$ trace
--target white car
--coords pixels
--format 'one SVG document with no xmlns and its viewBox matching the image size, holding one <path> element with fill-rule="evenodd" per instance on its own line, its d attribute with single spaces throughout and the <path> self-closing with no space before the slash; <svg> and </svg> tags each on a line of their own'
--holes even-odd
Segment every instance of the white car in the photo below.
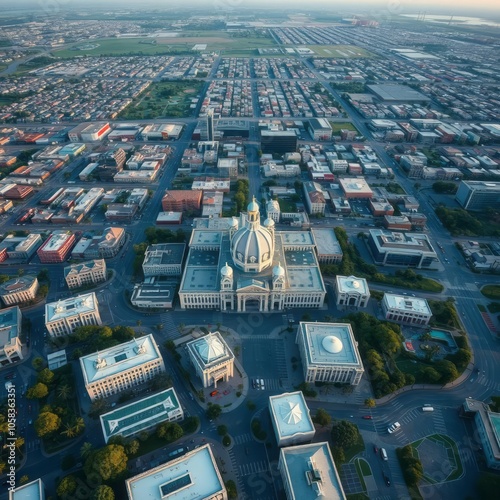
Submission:
<svg viewBox="0 0 500 500">
<path fill-rule="evenodd" d="M 390 433 L 391 434 L 400 429 L 401 426 L 399 422 L 395 422 L 395 423 L 388 427 L 388 433 Z"/>
</svg>

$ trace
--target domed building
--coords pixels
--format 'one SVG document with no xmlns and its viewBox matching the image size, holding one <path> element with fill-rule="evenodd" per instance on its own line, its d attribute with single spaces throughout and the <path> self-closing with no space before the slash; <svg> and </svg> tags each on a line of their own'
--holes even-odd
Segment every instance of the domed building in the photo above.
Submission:
<svg viewBox="0 0 500 500">
<path fill-rule="evenodd" d="M 179 291 L 181 309 L 219 309 L 223 311 L 245 312 L 282 310 L 295 307 L 322 307 L 326 291 L 319 267 L 314 239 L 310 231 L 276 231 L 274 220 L 267 218 L 262 225 L 259 206 L 254 197 L 247 207 L 247 211 L 240 214 L 239 219 L 229 218 L 224 228 L 221 220 L 215 229 L 194 228 L 189 245 L 189 252 Z"/>
<path fill-rule="evenodd" d="M 309 383 L 318 382 L 338 383 L 358 385 L 361 380 L 364 370 L 357 344 L 350 324 L 311 322 L 300 322 L 296 338 L 303 366 L 305 381 Z"/>
<path fill-rule="evenodd" d="M 354 276 L 349 276 L 349 277 L 337 275 L 335 285 L 336 302 L 337 306 L 353 308 L 363 308 L 367 306 L 370 298 L 370 293 L 367 281 L 363 278 L 358 278 Z"/>
</svg>

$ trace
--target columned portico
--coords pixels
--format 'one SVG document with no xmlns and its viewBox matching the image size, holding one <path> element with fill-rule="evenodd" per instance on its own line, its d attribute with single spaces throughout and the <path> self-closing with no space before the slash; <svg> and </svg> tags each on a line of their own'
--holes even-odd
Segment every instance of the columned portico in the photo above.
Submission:
<svg viewBox="0 0 500 500">
<path fill-rule="evenodd" d="M 237 312 L 247 312 L 247 301 L 254 300 L 258 302 L 259 306 L 259 312 L 268 312 L 268 293 L 264 294 L 259 294 L 257 295 L 253 293 L 251 294 L 237 294 Z"/>
</svg>

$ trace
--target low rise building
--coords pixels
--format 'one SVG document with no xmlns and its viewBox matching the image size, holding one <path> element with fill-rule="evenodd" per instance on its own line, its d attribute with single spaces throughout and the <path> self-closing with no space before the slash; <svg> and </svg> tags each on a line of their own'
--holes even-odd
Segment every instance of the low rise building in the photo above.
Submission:
<svg viewBox="0 0 500 500">
<path fill-rule="evenodd" d="M 117 255 L 125 242 L 126 234 L 124 228 L 115 227 L 111 227 L 105 229 L 102 235 L 97 235 L 90 238 L 82 238 L 74 248 L 72 252 L 73 257 L 89 259 L 112 258 Z"/>
<path fill-rule="evenodd" d="M 85 387 L 92 401 L 98 398 L 108 397 L 150 381 L 158 374 L 165 372 L 164 362 L 152 334 L 138 338 L 104 350 L 81 357 L 80 361 Z"/>
<path fill-rule="evenodd" d="M 420 269 L 437 269 L 439 265 L 439 259 L 434 249 L 427 236 L 421 233 L 408 233 L 394 232 L 378 229 L 369 230 L 368 245 L 374 260 L 377 264 L 384 265 L 403 266 L 414 267 Z"/>
<path fill-rule="evenodd" d="M 217 162 L 217 169 L 220 175 L 226 177 L 233 178 L 237 177 L 238 173 L 238 158 L 219 158 Z"/>
<path fill-rule="evenodd" d="M 165 244 L 161 244 L 151 245 L 146 249 L 145 256 L 142 267 L 145 276 L 180 276 L 182 273 L 182 265 L 186 248 L 185 243 L 169 243 Z"/>
<path fill-rule="evenodd" d="M 170 388 L 146 397 L 145 397 L 99 416 L 105 441 L 107 443 L 112 436 L 120 436 L 127 438 L 137 435 L 142 432 L 147 431 L 155 427 L 162 422 L 171 422 L 184 419 L 184 413 L 174 388 Z"/>
<path fill-rule="evenodd" d="M 36 251 L 42 243 L 42 239 L 40 234 L 31 233 L 26 236 L 15 236 L 11 234 L 7 235 L 4 240 L 0 244 L 0 250 L 5 248 L 7 256 L 10 259 L 28 260 Z"/>
<path fill-rule="evenodd" d="M 337 275 L 335 285 L 336 302 L 337 306 L 359 308 L 367 307 L 370 297 L 370 293 L 367 281 L 363 278 L 358 278 L 352 275 L 348 277 L 339 275 Z"/>
<path fill-rule="evenodd" d="M 179 457 L 130 478 L 125 481 L 128 499 L 133 500 L 155 499 L 162 500 L 192 499 L 215 500 L 227 500 L 228 496 L 224 481 L 218 469 L 217 464 L 210 445 L 206 444 Z"/>
<path fill-rule="evenodd" d="M 69 289 L 79 288 L 86 285 L 95 284 L 106 281 L 107 276 L 106 263 L 104 259 L 98 259 L 76 264 L 74 264 L 64 268 L 64 277 Z"/>
<path fill-rule="evenodd" d="M 6 308 L 0 310 L 0 368 L 23 359 L 22 348 L 22 344 L 20 339 L 22 319 L 21 311 L 17 305 L 15 306 Z"/>
<path fill-rule="evenodd" d="M 203 191 L 202 207 L 202 217 L 219 217 L 222 215 L 223 203 L 223 193 L 216 191 Z"/>
<path fill-rule="evenodd" d="M 345 178 L 339 179 L 339 183 L 346 199 L 371 199 L 373 196 L 373 192 L 364 178 Z"/>
<path fill-rule="evenodd" d="M 337 238 L 333 229 L 321 229 L 313 228 L 311 231 L 315 245 L 318 261 L 321 264 L 327 264 L 340 263 L 343 257 L 343 253 Z"/>
<path fill-rule="evenodd" d="M 93 292 L 91 293 L 78 295 L 67 299 L 45 304 L 45 326 L 48 332 L 51 337 L 58 337 L 71 334 L 78 326 L 98 325 L 102 324 L 99 312 L 97 296 Z"/>
<path fill-rule="evenodd" d="M 187 348 L 191 362 L 195 369 L 196 373 L 200 378 L 205 388 L 213 385 L 216 389 L 218 381 L 227 381 L 233 376 L 234 364 L 234 355 L 224 340 L 219 332 L 214 332 L 205 336 L 187 343 Z"/>
<path fill-rule="evenodd" d="M 22 485 L 17 486 L 15 489 L 11 490 L 9 488 L 9 495 L 8 500 L 45 500 L 45 486 L 41 478 L 37 479 Z"/>
<path fill-rule="evenodd" d="M 382 310 L 385 318 L 392 321 L 415 325 L 427 325 L 432 317 L 432 312 L 426 299 L 393 294 L 385 293 L 382 302 Z"/>
<path fill-rule="evenodd" d="M 280 214 L 281 212 L 279 204 L 277 200 L 269 200 L 266 205 L 267 218 L 272 220 L 276 223 L 279 223 L 280 219 Z"/>
<path fill-rule="evenodd" d="M 324 215 L 325 211 L 326 204 L 325 197 L 322 190 L 320 185 L 317 182 L 308 181 L 303 183 L 303 186 L 306 204 L 309 214 L 319 214 Z"/>
<path fill-rule="evenodd" d="M 26 275 L 14 278 L 5 282 L 0 285 L 0 297 L 6 306 L 27 303 L 35 299 L 39 286 L 38 280 L 36 276 Z"/>
<path fill-rule="evenodd" d="M 188 190 L 167 190 L 162 199 L 162 210 L 168 212 L 172 211 L 174 212 L 199 211 L 201 206 L 202 196 L 202 192 L 199 190 L 192 191 Z"/>
<path fill-rule="evenodd" d="M 175 297 L 176 283 L 169 281 L 165 281 L 155 276 L 151 277 L 146 277 L 143 283 L 136 285 L 135 286 L 130 299 L 132 304 L 136 307 L 148 309 L 172 309 Z"/>
<path fill-rule="evenodd" d="M 182 223 L 182 218 L 183 212 L 166 212 L 160 211 L 158 214 L 156 221 L 156 225 L 178 225 Z"/>
<path fill-rule="evenodd" d="M 60 263 L 65 261 L 69 254 L 75 242 L 75 235 L 68 231 L 59 230 L 51 232 L 52 233 L 42 246 L 37 251 L 37 253 L 41 263 Z"/>
<path fill-rule="evenodd" d="M 287 500 L 313 500 L 321 498 L 332 500 L 345 500 L 346 496 L 329 447 L 328 442 L 322 442 L 281 448 L 278 466 L 283 482 Z"/>
<path fill-rule="evenodd" d="M 277 443 L 279 447 L 293 445 L 306 442 L 311 442 L 315 434 L 315 428 L 310 415 L 310 411 L 306 403 L 303 393 L 300 390 L 292 393 L 286 393 L 269 397 L 269 410 L 274 430 Z"/>
<path fill-rule="evenodd" d="M 296 343 L 298 344 L 303 366 L 305 381 L 309 383 L 317 382 L 346 383 L 353 385 L 358 385 L 364 372 L 363 366 L 356 342 L 350 324 L 312 322 L 300 322 L 296 337 Z"/>
</svg>

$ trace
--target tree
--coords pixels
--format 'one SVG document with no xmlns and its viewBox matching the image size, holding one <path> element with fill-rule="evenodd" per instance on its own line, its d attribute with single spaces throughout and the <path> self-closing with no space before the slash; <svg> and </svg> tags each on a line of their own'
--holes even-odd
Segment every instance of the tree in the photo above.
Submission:
<svg viewBox="0 0 500 500">
<path fill-rule="evenodd" d="M 80 455 L 83 459 L 87 459 L 92 452 L 93 450 L 93 445 L 89 442 L 84 442 L 80 449 Z"/>
<path fill-rule="evenodd" d="M 108 444 L 87 458 L 84 468 L 86 475 L 88 476 L 93 472 L 97 473 L 103 480 L 115 479 L 119 475 L 126 470 L 128 457 L 127 457 L 124 446 L 118 445 Z"/>
<path fill-rule="evenodd" d="M 225 484 L 229 500 L 230 499 L 234 499 L 238 498 L 237 488 L 235 482 L 232 480 L 228 480 Z"/>
<path fill-rule="evenodd" d="M 25 439 L 22 437 L 17 437 L 15 441 L 15 448 L 19 450 L 19 449 L 23 448 L 22 447 L 25 443 Z"/>
<path fill-rule="evenodd" d="M 215 420 L 221 415 L 222 411 L 222 409 L 220 405 L 216 404 L 210 404 L 207 409 L 206 412 L 207 418 L 210 420 Z"/>
<path fill-rule="evenodd" d="M 318 408 L 314 420 L 314 422 L 323 427 L 329 426 L 331 423 L 332 419 L 330 415 L 326 410 L 322 408 Z"/>
<path fill-rule="evenodd" d="M 341 420 L 333 425 L 331 433 L 332 441 L 335 446 L 341 447 L 345 449 L 349 448 L 355 444 L 358 440 L 359 432 L 357 426 L 345 420 Z"/>
<path fill-rule="evenodd" d="M 68 475 L 62 479 L 57 487 L 56 491 L 58 496 L 62 498 L 72 498 L 76 491 L 77 487 L 77 482 L 74 476 Z"/>
<path fill-rule="evenodd" d="M 113 490 L 110 486 L 106 485 L 99 485 L 93 492 L 91 498 L 91 500 L 113 500 L 115 499 L 115 495 Z"/>
<path fill-rule="evenodd" d="M 58 430 L 61 424 L 61 420 L 59 416 L 54 413 L 50 412 L 45 412 L 40 414 L 38 418 L 35 422 L 35 430 L 38 437 L 43 437 L 48 435 Z"/>
<path fill-rule="evenodd" d="M 100 398 L 93 401 L 91 405 L 88 414 L 91 418 L 97 419 L 102 413 L 106 412 L 109 408 L 109 403 L 104 399 Z"/>
<path fill-rule="evenodd" d="M 134 439 L 127 444 L 125 448 L 126 448 L 126 452 L 128 456 L 135 455 L 138 451 L 140 447 L 140 444 L 138 440 L 136 439 Z"/>
<path fill-rule="evenodd" d="M 45 397 L 48 393 L 48 389 L 46 385 L 42 383 L 37 383 L 32 387 L 28 389 L 26 393 L 26 397 L 29 399 L 40 399 Z"/>
<path fill-rule="evenodd" d="M 371 398 L 367 398 L 366 400 L 365 398 L 364 404 L 369 408 L 374 408 L 376 406 L 376 402 L 375 399 Z"/>
<path fill-rule="evenodd" d="M 71 393 L 71 389 L 69 385 L 65 384 L 62 385 L 57 388 L 57 397 L 64 401 L 64 400 L 68 399 Z"/>
<path fill-rule="evenodd" d="M 74 429 L 77 435 L 81 433 L 84 430 L 85 426 L 84 420 L 82 417 L 78 417 L 74 420 L 73 425 Z"/>
<path fill-rule="evenodd" d="M 76 433 L 73 427 L 70 423 L 66 423 L 65 426 L 65 430 L 60 433 L 68 438 L 72 438 L 76 436 Z"/>
<path fill-rule="evenodd" d="M 54 372 L 53 372 L 48 368 L 43 368 L 38 374 L 37 378 L 38 382 L 48 385 L 53 381 L 54 377 Z"/>
<path fill-rule="evenodd" d="M 346 461 L 344 450 L 342 447 L 338 446 L 333 446 L 331 449 L 332 456 L 337 467 L 337 468 L 342 464 Z"/>
<path fill-rule="evenodd" d="M 27 475 L 22 475 L 19 481 L 19 485 L 27 484 L 29 481 L 29 476 Z"/>
<path fill-rule="evenodd" d="M 33 359 L 32 364 L 33 368 L 38 371 L 42 369 L 44 365 L 44 361 L 41 357 L 37 357 Z"/>
<path fill-rule="evenodd" d="M 440 375 L 440 383 L 446 384 L 458 378 L 459 374 L 457 368 L 454 363 L 448 360 L 440 360 L 434 364 L 436 370 Z"/>
<path fill-rule="evenodd" d="M 220 425 L 217 427 L 217 431 L 220 436 L 223 436 L 227 434 L 228 430 L 227 426 L 225 425 Z"/>
<path fill-rule="evenodd" d="M 177 423 L 169 422 L 164 422 L 158 426 L 157 431 L 157 437 L 164 439 L 169 442 L 173 442 L 180 438 L 184 435 L 184 431 Z"/>
</svg>

